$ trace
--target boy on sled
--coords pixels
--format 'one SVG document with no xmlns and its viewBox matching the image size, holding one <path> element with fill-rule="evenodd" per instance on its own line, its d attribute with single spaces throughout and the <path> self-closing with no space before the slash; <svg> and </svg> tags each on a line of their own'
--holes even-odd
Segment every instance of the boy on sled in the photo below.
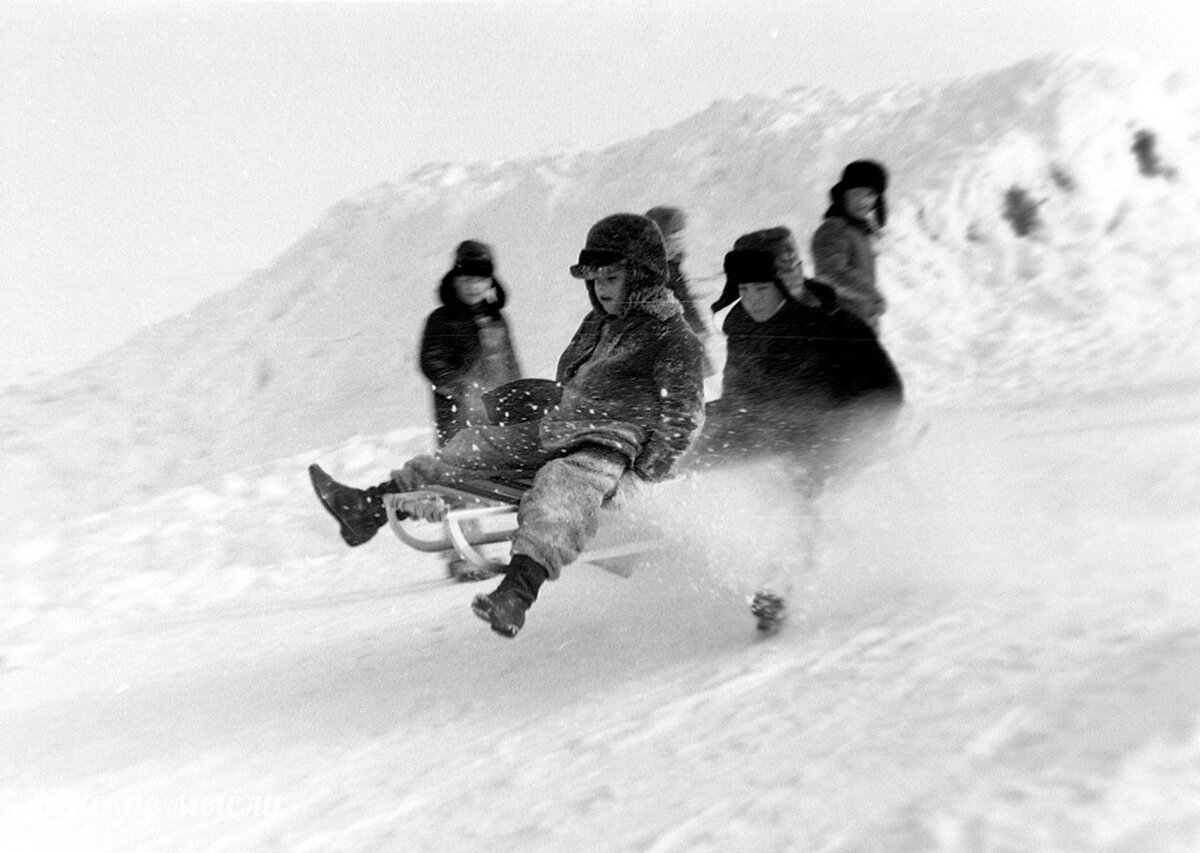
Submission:
<svg viewBox="0 0 1200 853">
<path fill-rule="evenodd" d="M 661 230 L 647 217 L 623 213 L 605 217 L 591 228 L 571 275 L 584 281 L 592 307 L 559 360 L 556 378 L 562 395 L 540 418 L 520 423 L 471 427 L 460 432 L 435 453 L 411 458 L 384 483 L 362 490 L 339 484 L 315 464 L 308 469 L 319 499 L 338 522 L 343 540 L 353 547 L 368 541 L 387 520 L 382 496 L 489 475 L 533 476 L 532 487 L 521 497 L 510 565 L 495 591 L 475 597 L 471 609 L 500 635 L 515 638 L 544 581 L 557 578 L 563 567 L 574 561 L 598 529 L 600 509 L 629 474 L 649 483 L 666 478 L 701 426 L 704 412 L 701 344 L 684 321 L 681 304 L 667 287 L 668 265 Z"/>
</svg>

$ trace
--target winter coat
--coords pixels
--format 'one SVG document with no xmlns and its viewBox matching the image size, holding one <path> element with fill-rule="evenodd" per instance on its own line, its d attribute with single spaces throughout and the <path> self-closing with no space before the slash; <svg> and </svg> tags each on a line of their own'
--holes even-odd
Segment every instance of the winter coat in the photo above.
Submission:
<svg viewBox="0 0 1200 853">
<path fill-rule="evenodd" d="M 703 347 L 710 333 L 697 305 L 698 300 L 692 296 L 688 282 L 681 268 L 682 256 L 668 260 L 669 278 L 667 286 L 682 306 L 684 321 L 702 343 L 702 371 L 705 378 L 717 372 Z"/>
<path fill-rule="evenodd" d="M 682 257 L 675 257 L 668 261 L 669 276 L 668 287 L 681 304 L 685 321 L 695 334 L 702 339 L 708 334 L 708 329 L 697 307 L 697 300 L 692 296 L 686 277 L 682 271 L 681 265 Z"/>
<path fill-rule="evenodd" d="M 459 299 L 454 284 L 455 273 L 451 271 L 443 279 L 438 290 L 442 305 L 433 311 L 426 320 L 420 351 L 420 368 L 433 387 L 433 398 L 438 445 L 443 446 L 456 432 L 469 425 L 487 423 L 487 418 L 483 397 L 484 392 L 520 377 L 521 371 L 507 323 L 502 312 L 507 298 L 500 280 L 494 279 L 495 300 L 469 307 Z"/>
<path fill-rule="evenodd" d="M 892 362 L 871 328 L 841 307 L 831 289 L 810 280 L 802 302 L 788 298 L 776 314 L 762 323 L 754 321 L 739 303 L 732 308 L 722 324 L 728 342 L 722 397 L 708 406 L 705 430 L 698 444 L 698 453 L 710 462 L 720 458 L 786 453 L 810 459 L 821 456 L 825 449 L 838 444 L 859 421 L 874 413 L 894 414 L 903 401 L 903 384 Z"/>
<path fill-rule="evenodd" d="M 879 319 L 886 309 L 886 300 L 877 288 L 874 243 L 877 233 L 868 223 L 850 216 L 836 203 L 825 213 L 825 218 L 812 237 L 811 247 L 815 268 L 815 277 L 834 289 L 842 307 L 854 314 L 873 328 L 878 328 Z"/>
<path fill-rule="evenodd" d="M 567 449 L 591 443 L 615 450 L 627 456 L 635 473 L 650 481 L 663 480 L 690 444 L 703 420 L 702 346 L 683 318 L 683 307 L 664 284 L 646 284 L 630 292 L 620 316 L 610 315 L 600 306 L 590 282 L 586 285 L 593 307 L 560 357 L 556 377 L 562 388 L 561 401 L 541 419 L 540 440 L 548 449 Z"/>
</svg>

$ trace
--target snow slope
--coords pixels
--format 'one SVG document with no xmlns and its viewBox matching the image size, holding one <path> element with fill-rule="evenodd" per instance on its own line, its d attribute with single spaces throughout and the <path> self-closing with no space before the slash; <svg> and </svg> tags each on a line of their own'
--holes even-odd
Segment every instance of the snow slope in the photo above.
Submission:
<svg viewBox="0 0 1200 853">
<path fill-rule="evenodd" d="M 0 831 L 9 850 L 945 850 L 1195 850 L 1200 843 L 1200 599 L 1194 576 L 1200 541 L 1200 380 L 1052 406 L 933 413 L 930 431 L 911 453 L 826 499 L 818 568 L 789 631 L 758 642 L 739 587 L 746 566 L 665 562 L 628 580 L 579 565 L 545 590 L 520 638 L 498 639 L 467 610 L 477 586 L 446 583 L 437 559 L 407 551 L 388 535 L 353 552 L 338 545 L 329 519 L 304 491 L 302 458 L 286 459 L 51 529 L 10 554 L 0 709 Z M 355 480 L 369 480 L 420 436 L 398 433 L 316 451 L 316 456 Z"/>
<path fill-rule="evenodd" d="M 1200 601 L 1194 575 L 1200 552 L 1200 321 L 1197 114 L 1193 88 L 1166 74 L 1106 57 L 1043 60 L 939 87 L 907 88 L 851 101 L 813 90 L 719 104 L 679 126 L 596 153 L 495 164 L 433 166 L 341 205 L 270 268 L 76 373 L 0 399 L 0 834 L 6 850 L 107 850 L 1192 851 L 1200 846 Z M 469 613 L 469 598 L 488 585 L 450 585 L 437 558 L 408 551 L 388 536 L 349 551 L 309 493 L 303 466 L 316 459 L 349 483 L 378 482 L 398 460 L 429 446 L 427 403 L 412 363 L 416 329 L 452 244 L 467 233 L 495 241 L 515 295 L 512 313 L 530 365 L 542 373 L 584 309 L 560 279 L 589 223 L 603 213 L 676 200 L 692 213 L 692 272 L 702 286 L 738 232 L 782 221 L 806 236 L 841 163 L 869 152 L 894 169 L 893 218 L 881 270 L 891 305 L 883 333 L 912 391 L 914 419 L 929 431 L 905 453 L 823 500 L 815 559 L 785 634 L 757 642 L 744 599 L 761 560 L 733 558 L 751 531 L 781 555 L 789 548 L 737 517 L 744 489 L 708 490 L 683 513 L 710 554 L 675 553 L 626 580 L 581 564 L 546 589 L 519 639 L 502 641 Z"/>
</svg>

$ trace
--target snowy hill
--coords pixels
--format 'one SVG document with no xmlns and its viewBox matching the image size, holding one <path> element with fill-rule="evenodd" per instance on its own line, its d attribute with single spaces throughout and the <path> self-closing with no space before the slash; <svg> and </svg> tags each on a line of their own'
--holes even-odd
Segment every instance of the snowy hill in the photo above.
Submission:
<svg viewBox="0 0 1200 853">
<path fill-rule="evenodd" d="M 742 594 L 752 564 L 665 561 L 627 580 L 578 564 L 544 590 L 520 638 L 502 641 L 470 614 L 467 602 L 484 586 L 447 583 L 438 557 L 406 550 L 390 536 L 349 551 L 304 488 L 303 457 L 287 458 L 49 528 L 8 554 L 0 628 L 0 831 L 12 850 L 160 851 L 165 850 L 694 851 L 1060 851 L 1187 853 L 1200 847 L 1200 603 L 1195 577 L 1200 545 L 1200 383 L 1073 401 L 1065 407 L 938 417 L 928 439 L 897 469 L 880 472 L 825 500 L 819 560 L 788 631 L 758 643 Z M 312 451 L 354 482 L 376 476 L 421 437 L 401 432 Z M 724 530 L 721 515 L 698 523 Z"/>
<path fill-rule="evenodd" d="M 1046 59 L 942 86 L 906 88 L 850 100 L 812 89 L 718 104 L 679 125 L 599 152 L 489 164 L 431 166 L 340 204 L 273 265 L 74 373 L 0 399 L 0 837 L 15 850 L 822 851 L 1193 851 L 1200 848 L 1200 538 L 1200 120 L 1196 91 L 1171 75 L 1116 59 Z M 907 380 L 924 439 L 820 501 L 813 560 L 784 633 L 757 643 L 745 599 L 755 572 L 796 552 L 764 536 L 761 511 L 792 521 L 785 493 L 734 477 L 678 506 L 686 544 L 625 580 L 580 564 L 545 588 L 519 639 L 501 641 L 468 612 L 478 586 L 448 583 L 440 557 L 406 550 L 387 533 L 362 548 L 346 549 L 308 490 L 304 464 L 316 459 L 350 483 L 372 482 L 429 442 L 428 401 L 414 364 L 417 334 L 453 245 L 466 235 L 495 243 L 525 365 L 544 376 L 584 310 L 583 290 L 565 275 L 588 225 L 601 214 L 674 201 L 691 214 L 689 273 L 712 290 L 721 255 L 741 231 L 783 222 L 807 240 L 842 163 L 857 156 L 878 156 L 893 169 L 892 218 L 880 270 L 891 305 L 883 333 Z"/>
<path fill-rule="evenodd" d="M 720 103 L 673 127 L 596 152 L 494 163 L 426 166 L 396 184 L 381 185 L 339 205 L 272 265 L 181 316 L 150 328 L 80 371 L 0 398 L 4 445 L 0 515 L 9 524 L 14 504 L 61 516 L 66 486 L 89 488 L 98 507 L 357 435 L 428 423 L 431 404 L 414 362 L 420 329 L 454 245 L 467 235 L 495 244 L 526 371 L 545 377 L 586 307 L 583 291 L 565 274 L 589 225 L 603 214 L 675 202 L 690 213 L 688 272 L 701 292 L 719 290 L 720 259 L 739 232 L 786 223 L 806 245 L 843 163 L 858 156 L 877 156 L 893 171 L 892 219 L 879 266 L 890 305 L 883 332 L 917 404 L 981 405 L 1126 384 L 1200 366 L 1200 219 L 1200 99 L 1195 88 L 1167 72 L 1104 56 L 1041 59 L 941 86 L 908 87 L 849 100 L 827 91 L 798 89 L 776 98 L 751 97 Z"/>
</svg>

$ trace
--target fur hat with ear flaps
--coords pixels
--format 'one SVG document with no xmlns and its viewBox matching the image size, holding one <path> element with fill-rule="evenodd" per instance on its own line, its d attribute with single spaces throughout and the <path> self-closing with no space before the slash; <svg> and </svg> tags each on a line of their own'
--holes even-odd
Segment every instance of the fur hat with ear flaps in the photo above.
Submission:
<svg viewBox="0 0 1200 853">
<path fill-rule="evenodd" d="M 844 194 L 849 189 L 857 187 L 867 188 L 876 192 L 878 199 L 875 209 L 877 222 L 880 228 L 886 224 L 887 215 L 886 192 L 888 184 L 888 173 L 883 165 L 873 160 L 856 160 L 846 165 L 840 181 L 831 188 L 830 197 L 835 209 L 844 210 Z"/>
<path fill-rule="evenodd" d="M 584 248 L 579 255 L 578 263 L 570 267 L 570 275 L 586 281 L 594 307 L 600 307 L 595 298 L 592 283 L 604 267 L 625 262 L 631 272 L 626 295 L 626 310 L 636 307 L 660 317 L 682 312 L 682 307 L 667 287 L 669 271 L 664 241 L 659 227 L 648 217 L 630 213 L 618 213 L 603 218 L 589 229 Z"/>
<path fill-rule="evenodd" d="M 492 277 L 494 272 L 494 254 L 491 247 L 487 244 L 477 240 L 468 239 L 461 242 L 456 248 L 452 271 L 457 275 L 481 277 L 486 278 Z"/>
<path fill-rule="evenodd" d="M 731 251 L 725 255 L 724 266 L 726 284 L 721 296 L 710 308 L 715 313 L 740 299 L 739 286 L 743 283 L 773 281 L 789 300 L 803 288 L 804 281 L 801 260 L 794 236 L 787 227 L 778 226 L 749 233 L 738 237 Z"/>
<path fill-rule="evenodd" d="M 469 307 L 463 305 L 456 291 L 455 279 L 461 276 L 487 278 L 492 278 L 494 297 L 481 304 L 483 310 L 494 312 L 505 307 L 507 297 L 503 282 L 496 276 L 494 251 L 490 245 L 478 240 L 469 239 L 463 241 L 456 247 L 451 268 L 445 273 L 439 285 L 438 296 L 442 304 L 456 311 L 472 311 Z"/>
<path fill-rule="evenodd" d="M 665 248 L 661 232 L 656 224 L 647 217 L 629 213 L 618 213 L 603 218 L 589 229 L 584 248 L 580 253 L 578 263 L 569 269 L 573 277 L 585 280 L 595 278 L 598 269 L 624 261 L 650 278 L 653 285 L 665 283 L 669 275 Z"/>
</svg>

